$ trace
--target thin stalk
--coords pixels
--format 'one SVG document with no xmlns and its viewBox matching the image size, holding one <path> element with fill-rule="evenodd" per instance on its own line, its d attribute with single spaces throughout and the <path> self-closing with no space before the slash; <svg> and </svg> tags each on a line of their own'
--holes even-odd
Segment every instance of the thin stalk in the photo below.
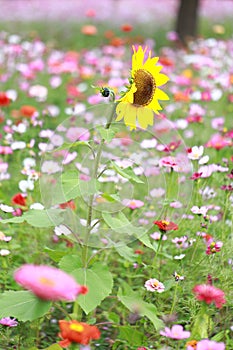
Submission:
<svg viewBox="0 0 233 350">
<path fill-rule="evenodd" d="M 93 210 L 94 194 L 93 194 L 89 196 L 88 206 L 87 217 L 86 232 L 84 240 L 83 247 L 82 257 L 83 267 L 86 268 L 88 263 L 88 244 L 91 232 L 92 227 L 91 226 Z M 100 162 L 102 152 L 105 141 L 105 139 L 101 139 L 101 141 L 98 148 L 96 156 L 94 160 L 94 168 L 92 178 L 94 179 L 98 179 L 98 170 Z M 112 122 L 114 117 L 117 104 L 114 104 L 110 117 L 105 127 L 106 130 L 110 128 Z"/>
</svg>

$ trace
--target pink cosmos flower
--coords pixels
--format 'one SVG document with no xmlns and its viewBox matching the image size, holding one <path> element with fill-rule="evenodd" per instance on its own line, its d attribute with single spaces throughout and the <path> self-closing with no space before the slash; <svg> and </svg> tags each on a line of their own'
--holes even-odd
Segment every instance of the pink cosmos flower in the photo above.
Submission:
<svg viewBox="0 0 233 350">
<path fill-rule="evenodd" d="M 193 289 L 194 294 L 195 294 L 197 299 L 201 301 L 203 301 L 208 304 L 214 303 L 217 308 L 220 308 L 226 303 L 225 296 L 224 292 L 222 290 L 215 287 L 211 285 L 204 284 L 202 285 L 196 285 Z"/>
<path fill-rule="evenodd" d="M 147 290 L 153 292 L 158 291 L 156 292 L 160 293 L 164 292 L 165 288 L 165 286 L 160 282 L 156 279 L 152 278 L 152 279 L 147 280 L 144 285 Z"/>
<path fill-rule="evenodd" d="M 142 207 L 144 204 L 144 202 L 140 200 L 132 199 L 133 200 L 124 199 L 123 202 L 124 206 L 125 205 L 132 210 Z"/>
<path fill-rule="evenodd" d="M 79 127 L 71 127 L 67 130 L 66 135 L 66 136 L 71 142 L 80 141 L 88 141 L 90 137 L 90 133 L 87 129 Z"/>
<path fill-rule="evenodd" d="M 207 142 L 206 147 L 213 148 L 217 150 L 219 150 L 225 147 L 230 146 L 230 141 L 228 140 L 223 136 L 219 134 L 216 134 L 212 135 L 211 139 Z"/>
<path fill-rule="evenodd" d="M 5 317 L 1 319 L 0 320 L 0 324 L 8 327 L 15 327 L 19 324 L 18 323 L 15 318 L 11 319 L 10 317 Z"/>
<path fill-rule="evenodd" d="M 25 264 L 15 271 L 14 276 L 15 281 L 26 289 L 30 290 L 33 293 L 38 297 L 45 300 L 50 300 L 54 301 L 61 300 L 74 301 L 79 294 L 87 294 L 87 287 L 78 284 L 73 277 L 62 271 L 56 268 L 43 265 L 39 265 Z"/>
<path fill-rule="evenodd" d="M 225 350 L 225 344 L 222 342 L 220 343 L 206 339 L 199 341 L 197 344 L 196 350 L 210 350 L 208 349 L 215 350 Z"/>
<path fill-rule="evenodd" d="M 185 331 L 183 330 L 183 326 L 179 325 L 173 325 L 171 329 L 167 327 L 166 326 L 164 331 L 160 331 L 160 335 L 162 335 L 169 338 L 176 339 L 185 339 L 190 337 L 191 333 L 189 331 Z"/>
</svg>

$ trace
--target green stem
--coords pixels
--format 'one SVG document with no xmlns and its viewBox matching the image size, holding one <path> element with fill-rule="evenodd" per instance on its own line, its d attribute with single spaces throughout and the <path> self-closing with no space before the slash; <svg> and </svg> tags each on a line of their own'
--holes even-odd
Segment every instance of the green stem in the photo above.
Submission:
<svg viewBox="0 0 233 350">
<path fill-rule="evenodd" d="M 86 232 L 83 244 L 82 259 L 84 269 L 85 268 L 87 268 L 88 260 L 88 244 L 91 232 L 92 227 L 91 226 L 93 210 L 94 194 L 93 194 L 89 197 L 88 206 L 87 217 Z M 94 179 L 98 179 L 98 170 L 100 162 L 102 152 L 105 141 L 105 139 L 101 139 L 101 141 L 98 148 L 96 156 L 94 160 L 94 168 L 92 178 Z M 114 117 L 117 104 L 115 103 L 114 103 L 112 111 L 110 115 L 110 117 L 105 127 L 106 130 L 110 128 L 112 122 Z"/>
<path fill-rule="evenodd" d="M 178 282 L 176 282 L 176 285 L 174 294 L 172 306 L 170 312 L 170 314 L 173 314 L 174 308 L 176 303 L 177 297 Z"/>
</svg>

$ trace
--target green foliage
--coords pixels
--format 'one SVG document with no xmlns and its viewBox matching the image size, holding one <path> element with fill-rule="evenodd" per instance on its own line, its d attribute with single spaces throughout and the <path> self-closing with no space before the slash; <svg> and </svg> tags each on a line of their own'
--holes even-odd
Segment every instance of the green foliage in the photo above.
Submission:
<svg viewBox="0 0 233 350">
<path fill-rule="evenodd" d="M 136 175 L 135 174 L 132 168 L 133 167 L 128 167 L 124 169 L 123 169 L 116 164 L 115 162 L 111 161 L 111 166 L 118 174 L 127 179 L 131 182 L 134 183 L 143 184 L 144 182 Z"/>
<path fill-rule="evenodd" d="M 42 300 L 38 298 L 30 292 L 26 291 L 7 291 L 0 296 L 0 318 L 9 316 L 9 315 L 16 318 L 20 321 L 31 321 L 43 316 L 48 312 L 51 306 L 51 302 Z"/>
<path fill-rule="evenodd" d="M 79 296 L 79 304 L 86 314 L 87 314 L 94 310 L 101 302 L 103 300 L 111 293 L 113 285 L 113 278 L 111 273 L 109 272 L 108 267 L 100 263 L 96 263 L 96 264 L 87 269 L 80 268 L 73 271 L 72 274 L 80 284 L 88 286 L 88 294 Z"/>
<path fill-rule="evenodd" d="M 138 331 L 134 328 L 131 326 L 120 326 L 119 329 L 118 339 L 126 340 L 129 345 L 138 346 L 146 345 L 146 337 L 144 333 Z"/>
<path fill-rule="evenodd" d="M 34 227 L 38 227 L 42 228 L 46 227 L 55 226 L 60 224 L 63 222 L 63 218 L 61 214 L 64 212 L 62 209 L 48 209 L 44 210 L 30 210 L 26 212 L 24 212 L 22 216 L 17 217 L 13 217 L 9 219 L 2 220 L 1 223 L 22 223 L 25 221 L 30 225 Z"/>
<path fill-rule="evenodd" d="M 123 289 L 119 287 L 118 297 L 122 304 L 132 312 L 137 313 L 141 316 L 145 316 L 150 319 L 154 326 L 157 330 L 163 328 L 163 322 L 157 316 L 158 312 L 154 304 L 145 302 L 139 297 L 138 293 L 133 291 L 125 282 L 123 285 Z"/>
</svg>

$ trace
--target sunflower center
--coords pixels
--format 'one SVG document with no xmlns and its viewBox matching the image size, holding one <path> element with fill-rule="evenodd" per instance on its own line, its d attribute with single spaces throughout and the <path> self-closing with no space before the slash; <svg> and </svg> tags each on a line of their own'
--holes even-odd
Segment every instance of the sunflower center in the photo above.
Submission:
<svg viewBox="0 0 233 350">
<path fill-rule="evenodd" d="M 156 84 L 152 74 L 146 70 L 140 69 L 134 73 L 134 82 L 136 86 L 137 90 L 134 94 L 134 99 L 133 104 L 141 106 L 145 106 L 149 104 L 152 100 L 155 92 L 156 86 Z"/>
</svg>

